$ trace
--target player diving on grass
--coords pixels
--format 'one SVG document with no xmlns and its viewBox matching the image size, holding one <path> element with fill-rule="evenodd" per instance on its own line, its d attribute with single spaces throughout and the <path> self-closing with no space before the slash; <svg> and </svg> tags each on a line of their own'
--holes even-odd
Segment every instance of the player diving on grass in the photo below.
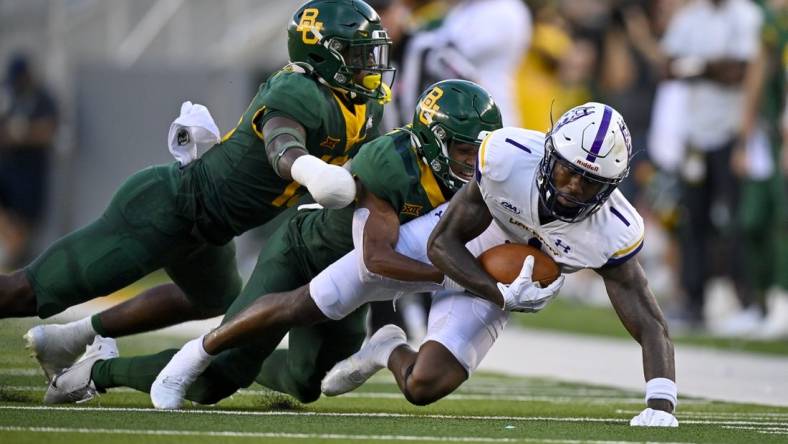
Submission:
<svg viewBox="0 0 788 444">
<path fill-rule="evenodd" d="M 335 311 L 326 316 L 311 298 L 309 280 L 354 249 L 354 244 L 363 244 L 370 280 L 379 275 L 410 278 L 418 289 L 438 290 L 445 275 L 430 265 L 394 251 L 400 226 L 445 203 L 461 186 L 472 179 L 482 136 L 501 127 L 501 115 L 488 93 L 473 82 L 447 79 L 428 88 L 421 96 L 411 125 L 391 132 L 364 145 L 349 166 L 357 184 L 357 215 L 353 208 L 298 211 L 268 239 L 249 282 L 227 312 L 215 336 L 225 342 L 209 345 L 210 360 L 200 339 L 187 343 L 181 350 L 167 350 L 154 355 L 115 359 L 95 353 L 53 378 L 44 401 L 55 403 L 89 399 L 97 391 L 123 385 L 151 393 L 156 408 L 178 408 L 184 398 L 205 404 L 215 403 L 256 381 L 267 387 L 291 395 L 303 402 L 315 401 L 321 394 L 320 382 L 329 369 L 358 350 L 365 336 L 363 300 L 353 300 L 351 305 L 337 299 Z M 205 364 L 198 368 L 182 369 L 178 363 L 182 358 L 196 356 Z M 289 349 L 273 351 L 289 330 Z M 353 260 L 347 278 L 358 279 L 357 260 Z M 336 288 L 320 288 L 326 296 L 336 294 Z"/>
<path fill-rule="evenodd" d="M 236 127 L 198 159 L 147 168 L 132 176 L 118 189 L 106 210 L 95 222 L 58 240 L 24 269 L 0 277 L 0 318 L 30 316 L 47 318 L 79 303 L 114 292 L 162 267 L 175 283 L 158 286 L 100 314 L 63 326 L 45 325 L 32 328 L 25 337 L 49 378 L 72 364 L 96 335 L 118 337 L 224 313 L 240 292 L 242 283 L 236 267 L 233 237 L 266 222 L 296 203 L 306 191 L 325 208 L 342 208 L 355 198 L 355 183 L 350 173 L 340 166 L 366 141 L 378 136 L 383 105 L 390 95 L 388 84 L 393 73 L 388 56 L 390 42 L 375 11 L 361 0 L 310 1 L 296 11 L 288 28 L 288 51 L 291 63 L 268 79 L 260 88 Z M 194 134 L 187 131 L 179 136 L 187 149 Z M 104 352 L 114 352 L 108 342 Z"/>
<path fill-rule="evenodd" d="M 646 388 L 646 408 L 629 423 L 634 426 L 678 426 L 672 413 L 677 404 L 674 352 L 665 321 L 636 256 L 643 244 L 644 229 L 642 218 L 616 187 L 628 174 L 632 151 L 630 135 L 622 116 L 610 107 L 599 103 L 589 103 L 574 108 L 563 115 L 548 134 L 509 128 L 494 133 L 481 146 L 475 180 L 456 195 L 430 236 L 428 254 L 433 264 L 471 293 L 509 307 L 512 301 L 534 291 L 530 278 L 532 260 L 526 260 L 519 277 L 508 286 L 495 281 L 482 267 L 465 244 L 496 224 L 517 242 L 538 246 L 560 264 L 564 273 L 584 268 L 594 269 L 603 279 L 610 301 L 626 329 L 641 346 Z M 350 389 L 356 386 L 357 374 L 366 361 L 363 349 L 329 373 L 328 385 Z M 408 374 L 399 364 L 399 356 L 413 353 L 402 344 L 384 361 L 395 374 Z M 549 300 L 525 297 L 534 301 L 533 310 L 541 309 Z M 505 322 L 506 314 L 502 312 L 497 322 Z"/>
<path fill-rule="evenodd" d="M 616 187 L 627 176 L 632 153 L 630 135 L 622 117 L 609 106 L 590 102 L 566 112 L 548 134 L 511 127 L 493 132 L 481 145 L 475 179 L 458 192 L 445 212 L 443 206 L 403 226 L 381 244 L 373 241 L 383 222 L 357 209 L 353 234 L 358 248 L 322 272 L 309 285 L 284 299 L 278 296 L 262 298 L 214 331 L 187 344 L 160 373 L 152 389 L 152 399 L 157 407 L 178 408 L 189 386 L 226 350 L 277 330 L 284 325 L 340 318 L 366 302 L 387 297 L 395 299 L 397 292 L 427 289 L 411 281 L 419 275 L 405 269 L 382 267 L 381 255 L 392 255 L 392 249 L 424 263 L 431 259 L 440 269 L 429 272 L 429 281 L 439 282 L 445 269 L 444 286 L 464 286 L 480 298 L 449 291 L 436 294 L 430 311 L 427 337 L 417 352 L 409 347 L 401 330 L 395 326 L 384 326 L 358 352 L 332 369 L 322 381 L 322 391 L 332 396 L 356 389 L 376 371 L 388 366 L 406 399 L 415 404 L 429 404 L 452 392 L 474 371 L 508 321 L 509 311 L 537 312 L 545 307 L 560 287 L 562 278 L 543 289 L 531 282 L 533 259 L 526 259 L 519 277 L 509 285 L 496 282 L 480 266 L 473 256 L 507 240 L 537 246 L 550 255 L 566 274 L 584 268 L 594 269 L 603 277 L 611 302 L 626 328 L 642 346 L 647 408 L 631 420 L 632 426 L 678 426 L 672 412 L 677 403 L 673 350 L 663 318 L 636 257 L 643 243 L 643 220 Z M 431 232 L 429 259 L 426 244 Z"/>
</svg>

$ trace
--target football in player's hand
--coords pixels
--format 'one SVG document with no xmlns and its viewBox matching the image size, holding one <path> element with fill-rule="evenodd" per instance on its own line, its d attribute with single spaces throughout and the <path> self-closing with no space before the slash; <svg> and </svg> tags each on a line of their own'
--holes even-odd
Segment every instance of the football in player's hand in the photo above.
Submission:
<svg viewBox="0 0 788 444">
<path fill-rule="evenodd" d="M 478 258 L 484 270 L 501 283 L 509 284 L 516 279 L 522 269 L 525 258 L 530 255 L 534 257 L 534 265 L 532 275 L 532 280 L 539 283 L 543 289 L 560 276 L 560 267 L 548 254 L 528 244 L 512 243 L 504 243 L 491 248 L 483 252 Z"/>
</svg>

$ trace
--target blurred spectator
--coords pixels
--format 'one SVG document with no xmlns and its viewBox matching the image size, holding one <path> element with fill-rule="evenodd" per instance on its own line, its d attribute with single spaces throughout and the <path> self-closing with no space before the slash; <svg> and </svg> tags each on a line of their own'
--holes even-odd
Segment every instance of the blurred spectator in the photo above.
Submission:
<svg viewBox="0 0 788 444">
<path fill-rule="evenodd" d="M 417 96 L 424 88 L 437 81 L 449 78 L 462 78 L 478 82 L 492 95 L 502 113 L 504 125 L 516 125 L 520 121 L 513 94 L 515 70 L 526 52 L 531 36 L 531 15 L 523 0 L 460 0 L 455 3 L 439 27 L 433 30 L 416 34 L 408 43 L 400 72 L 399 92 L 401 99 L 401 110 L 407 117 L 403 116 L 403 122 L 411 118 L 407 114 L 415 109 Z"/>
<path fill-rule="evenodd" d="M 556 10 L 549 5 L 544 5 L 535 10 L 533 38 L 529 50 L 521 62 L 517 72 L 514 92 L 520 117 L 519 126 L 544 132 L 549 131 L 551 124 L 550 114 L 559 115 L 573 106 L 584 102 L 584 100 L 578 101 L 574 94 L 568 93 L 570 86 L 562 82 L 561 69 L 567 62 L 579 59 L 571 58 L 574 44 Z M 581 69 L 570 69 L 572 74 L 584 71 Z"/>
<path fill-rule="evenodd" d="M 730 158 L 741 116 L 742 84 L 747 64 L 756 56 L 761 15 L 757 7 L 747 0 L 693 0 L 678 10 L 671 20 L 662 43 L 669 60 L 665 65 L 665 75 L 672 80 L 672 93 L 657 100 L 654 111 L 671 122 L 665 133 L 654 132 L 657 142 L 664 136 L 665 144 L 653 147 L 655 151 L 675 150 L 661 153 L 655 159 L 668 169 L 680 167 L 679 173 L 682 181 L 681 260 L 681 279 L 686 295 L 682 312 L 674 317 L 674 321 L 683 321 L 692 326 L 700 326 L 702 322 L 706 282 L 714 273 L 731 277 L 741 298 L 749 298 L 743 277 L 739 238 L 735 221 L 739 190 L 737 180 L 730 168 Z"/>
<path fill-rule="evenodd" d="M 651 118 L 651 108 L 661 65 L 664 63 L 664 57 L 646 14 L 648 2 L 636 0 L 615 0 L 612 6 L 601 44 L 598 93 L 601 100 L 612 106 L 626 116 L 634 147 L 639 151 L 645 146 Z M 635 156 L 631 167 L 633 172 L 631 179 L 624 182 L 620 188 L 627 198 L 637 205 L 644 175 L 643 170 L 649 166 L 645 152 Z"/>
<path fill-rule="evenodd" d="M 41 218 L 45 202 L 50 155 L 56 130 L 57 112 L 54 100 L 34 76 L 28 58 L 19 54 L 12 57 L 7 68 L 5 81 L 0 92 L 0 239 L 4 253 L 3 268 L 14 268 L 25 262 L 29 253 L 31 234 Z"/>
<path fill-rule="evenodd" d="M 734 152 L 732 168 L 744 181 L 739 216 L 745 241 L 745 264 L 754 292 L 754 300 L 743 300 L 742 304 L 748 316 L 738 316 L 725 326 L 727 335 L 754 334 L 761 337 L 770 338 L 788 334 L 788 297 L 785 292 L 788 287 L 788 244 L 785 181 L 779 162 L 780 152 L 784 150 L 782 137 L 781 116 L 786 105 L 786 44 L 788 37 L 788 0 L 769 0 L 764 6 L 765 21 L 761 34 L 761 43 L 757 58 L 749 67 L 745 81 L 745 93 L 740 136 Z M 776 287 L 770 303 L 766 322 L 760 322 L 760 316 L 765 307 L 766 293 L 771 287 Z"/>
</svg>

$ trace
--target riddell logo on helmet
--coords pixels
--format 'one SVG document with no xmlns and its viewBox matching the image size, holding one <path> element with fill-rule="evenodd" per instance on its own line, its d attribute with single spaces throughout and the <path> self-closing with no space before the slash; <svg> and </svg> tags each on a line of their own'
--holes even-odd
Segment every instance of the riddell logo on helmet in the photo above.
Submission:
<svg viewBox="0 0 788 444">
<path fill-rule="evenodd" d="M 581 159 L 577 159 L 576 158 L 575 163 L 583 167 L 592 171 L 597 172 L 599 171 L 599 166 Z"/>
</svg>

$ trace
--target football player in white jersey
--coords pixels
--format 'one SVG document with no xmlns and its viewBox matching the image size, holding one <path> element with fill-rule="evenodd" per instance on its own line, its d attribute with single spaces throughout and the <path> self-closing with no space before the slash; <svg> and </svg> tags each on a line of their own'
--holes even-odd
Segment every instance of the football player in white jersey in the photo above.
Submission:
<svg viewBox="0 0 788 444">
<path fill-rule="evenodd" d="M 454 197 L 430 238 L 428 252 L 430 260 L 450 278 L 476 295 L 509 308 L 542 308 L 552 296 L 539 294 L 530 278 L 532 260 L 527 259 L 520 275 L 510 286 L 499 283 L 483 270 L 466 243 L 496 224 L 517 241 L 539 246 L 561 265 L 563 272 L 570 272 L 582 268 L 592 268 L 603 278 L 611 302 L 623 324 L 642 348 L 647 408 L 630 422 L 635 426 L 677 426 L 678 422 L 672 413 L 677 403 L 673 346 L 662 314 L 648 286 L 644 272 L 635 256 L 643 244 L 643 223 L 636 211 L 616 188 L 628 173 L 632 150 L 630 136 L 623 118 L 608 105 L 590 102 L 566 112 L 547 135 L 525 130 L 505 128 L 490 135 L 480 148 L 476 181 L 470 183 Z M 389 360 L 397 359 L 396 349 Z"/>
</svg>

